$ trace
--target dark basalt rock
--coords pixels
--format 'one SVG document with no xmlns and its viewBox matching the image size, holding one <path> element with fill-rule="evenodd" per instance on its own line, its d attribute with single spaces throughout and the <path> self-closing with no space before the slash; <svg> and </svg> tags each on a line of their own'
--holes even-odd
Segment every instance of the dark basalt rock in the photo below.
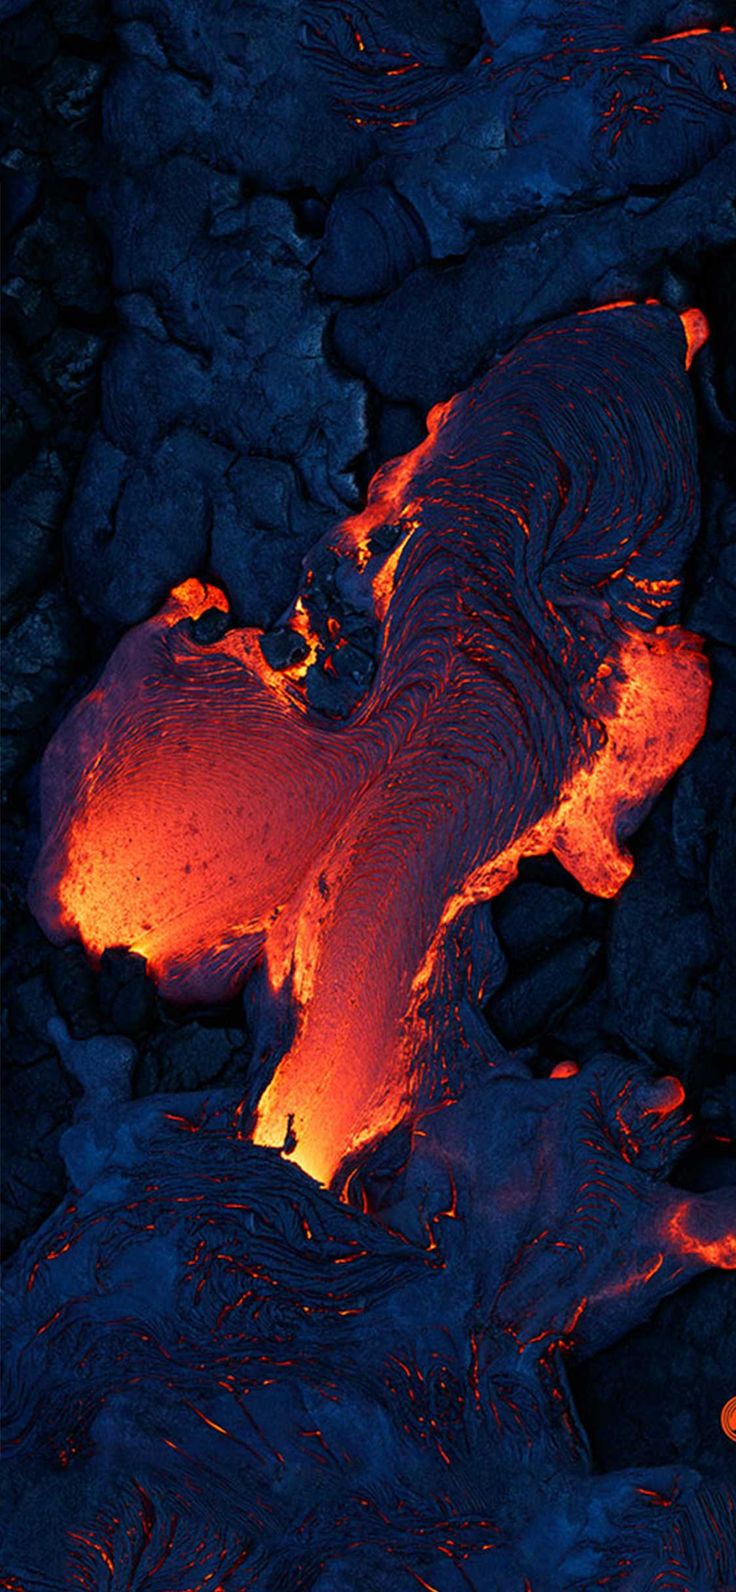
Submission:
<svg viewBox="0 0 736 1592">
<path fill-rule="evenodd" d="M 572 308 L 657 292 L 662 258 L 685 249 L 694 264 L 705 251 L 732 238 L 734 223 L 730 198 L 736 174 L 736 153 L 731 146 L 670 197 L 603 206 L 588 214 L 558 215 L 515 232 L 505 241 L 476 247 L 463 262 L 439 271 L 419 268 L 384 303 L 338 309 L 333 330 L 335 347 L 348 369 L 369 380 L 383 397 L 428 408 L 465 384 L 480 367 L 507 349 L 526 330 Z M 428 324 L 435 330 L 430 343 L 426 331 Z"/>
<path fill-rule="evenodd" d="M 13 1510 L 5 1537 L 9 1563 L 43 1564 L 47 1592 L 61 1592 L 73 1564 L 96 1568 L 85 1504 L 114 1564 L 164 1568 L 172 1585 L 192 1570 L 232 1580 L 244 1562 L 269 1592 L 284 1584 L 308 1592 L 340 1567 L 352 1587 L 399 1565 L 446 1592 L 458 1585 L 457 1564 L 482 1587 L 490 1561 L 496 1586 L 511 1585 L 519 1557 L 540 1586 L 574 1588 L 583 1562 L 588 1583 L 616 1574 L 624 1551 L 643 1586 L 681 1568 L 693 1586 L 728 1586 L 734 1571 L 727 1489 L 682 1466 L 680 1431 L 674 1464 L 596 1475 L 562 1367 L 604 1352 L 612 1335 L 639 1324 L 680 1279 L 705 1264 L 679 1236 L 705 1220 L 715 1238 L 727 1216 L 727 1198 L 684 1195 L 664 1179 L 687 1130 L 667 1084 L 602 1055 L 578 1078 L 556 1081 L 486 1075 L 462 1103 L 429 1116 L 423 1139 L 374 1215 L 341 1202 L 274 1153 L 243 1142 L 235 1090 L 126 1102 L 124 1092 L 130 1056 L 116 1039 L 74 1044 L 56 1030 L 65 1065 L 86 1089 L 63 1145 L 76 1193 L 12 1264 L 6 1291 L 13 1354 L 5 1372 L 26 1395 L 7 1432 L 19 1480 L 33 1499 L 35 1465 L 22 1420 L 29 1397 L 44 1446 L 44 1506 L 29 1544 Z M 662 1247 L 658 1262 L 640 1282 L 640 1257 L 647 1254 L 653 1217 Z M 477 1201 L 477 1173 L 490 1160 L 495 1169 L 495 1198 Z M 505 1242 L 476 1243 L 467 1276 L 469 1220 L 476 1234 L 505 1228 Z M 180 1523 L 164 1504 L 195 1479 Z M 72 1509 L 72 1555 L 53 1546 Z M 276 1523 L 259 1501 L 263 1487 L 279 1500 Z M 305 1469 L 318 1464 L 319 1484 L 305 1495 Z M 437 1543 L 447 1548 L 448 1573 L 436 1574 Z M 653 1513 L 652 1493 L 670 1505 Z"/>
<path fill-rule="evenodd" d="M 717 463 L 704 518 L 703 535 L 698 557 L 699 571 L 699 591 L 692 608 L 692 620 L 709 638 L 732 647 L 736 644 L 734 617 L 736 610 L 736 504 L 732 481 Z M 736 412 L 736 405 L 731 405 L 732 412 Z M 730 413 L 727 407 L 724 418 Z"/>
<path fill-rule="evenodd" d="M 361 0 L 357 10 L 322 0 L 251 7 L 225 0 L 113 0 L 2 0 L 5 350 L 4 673 L 10 838 L 6 835 L 3 1168 L 4 1248 L 23 1247 L 5 1285 L 11 1419 L 19 1391 L 35 1449 L 10 1465 L 4 1517 L 8 1586 L 43 1592 L 157 1582 L 312 1592 L 399 1592 L 405 1587 L 579 1592 L 606 1583 L 730 1592 L 736 1582 L 725 1482 L 735 1483 L 736 1448 L 720 1430 L 734 1327 L 730 1279 L 705 1276 L 636 1322 L 697 1257 L 672 1253 L 652 1214 L 706 1192 L 716 1205 L 735 1176 L 725 1137 L 736 1135 L 736 856 L 733 453 L 736 402 L 733 92 L 732 39 L 673 41 L 665 65 L 640 61 L 662 35 L 734 24 L 727 0 L 594 0 L 583 9 L 541 0 Z M 549 858 L 528 864 L 504 896 L 458 920 L 456 962 L 473 969 L 442 1041 L 462 1050 L 476 1088 L 494 1078 L 498 1112 L 476 1094 L 453 1140 L 450 1110 L 432 1117 L 411 1153 L 402 1128 L 353 1165 L 343 1202 L 314 1188 L 279 1156 L 247 1144 L 248 1111 L 295 1032 L 287 985 L 276 1003 L 261 964 L 244 992 L 245 1013 L 173 1010 L 154 998 L 142 959 L 109 950 L 94 970 L 79 945 L 47 946 L 23 905 L 36 825 L 33 764 L 65 706 L 92 686 L 123 626 L 148 618 L 173 583 L 197 573 L 223 584 L 231 606 L 182 623 L 187 642 L 206 649 L 234 625 L 265 626 L 262 655 L 283 676 L 318 649 L 305 689 L 310 714 L 347 718 L 372 684 L 378 638 L 335 562 L 308 554 L 378 466 L 422 441 L 426 413 L 547 319 L 613 299 L 649 297 L 706 310 L 712 337 L 693 367 L 705 512 L 684 588 L 683 622 L 704 636 L 714 682 L 707 734 L 635 842 L 635 874 L 616 901 L 594 905 Z M 588 1155 L 624 1204 L 637 1187 L 637 1237 L 606 1200 L 582 1234 L 567 1216 L 548 1250 L 535 1218 L 589 1179 Z M 686 1079 L 697 1138 L 686 1154 L 645 1100 L 652 1061 Z M 478 1304 L 502 1232 L 520 1245 L 487 1313 Z M 304 559 L 309 645 L 284 619 Z M 512 1063 L 476 1008 L 477 993 L 510 1044 L 536 1043 L 534 1054 Z M 373 533 L 370 558 L 380 564 L 397 537 L 389 521 Z M 546 1080 L 554 1063 L 574 1057 L 582 1077 Z M 619 1340 L 601 1348 L 599 1294 Z M 479 1264 L 471 1287 L 457 1257 L 465 1246 Z M 636 1162 L 616 1112 L 636 1131 Z M 468 1156 L 483 1161 L 466 1196 Z M 637 1055 L 641 1073 L 604 1051 Z M 580 1115 L 557 1092 L 579 1089 Z M 591 1110 L 604 1147 L 590 1150 Z M 524 1183 L 532 1161 L 549 1181 Z"/>
<path fill-rule="evenodd" d="M 264 634 L 260 637 L 260 645 L 267 662 L 272 669 L 279 670 L 287 668 L 303 661 L 307 657 L 309 650 L 306 640 L 299 634 L 289 628 L 280 628 Z"/>
<path fill-rule="evenodd" d="M 221 452 L 199 437 L 182 432 L 164 440 L 142 467 L 135 472 L 124 452 L 99 435 L 92 438 L 78 477 L 74 499 L 64 530 L 67 569 L 84 612 L 98 622 L 120 624 L 142 619 L 159 596 L 203 563 L 210 515 L 206 486 Z M 156 514 L 151 524 L 149 506 L 156 502 Z"/>
<path fill-rule="evenodd" d="M 91 317 L 105 315 L 109 304 L 109 291 L 104 257 L 87 218 L 71 201 L 51 195 L 41 212 L 14 234 L 9 252 L 8 272 L 15 285 L 13 300 L 20 318 L 25 314 L 18 282 L 29 291 L 44 289 L 48 313 L 80 312 Z M 63 251 L 64 270 L 60 271 L 59 251 Z"/>
<path fill-rule="evenodd" d="M 572 1057 L 581 1063 L 593 1056 L 612 1040 L 607 1023 L 607 994 L 605 982 L 601 979 L 588 994 L 589 982 L 586 978 L 581 987 L 582 995 L 575 998 L 572 1004 L 554 1019 L 548 1041 L 545 1034 L 545 1047 L 556 1060 L 564 1061 Z"/>
<path fill-rule="evenodd" d="M 327 717 L 348 718 L 355 707 L 365 696 L 375 673 L 375 659 L 360 648 L 349 644 L 339 651 L 328 652 L 324 660 L 310 670 L 307 676 L 306 695 L 310 706 Z"/>
<path fill-rule="evenodd" d="M 418 408 L 409 405 L 386 402 L 381 405 L 378 426 L 376 467 L 386 461 L 410 451 L 420 443 L 425 433 L 424 418 Z"/>
<path fill-rule="evenodd" d="M 71 327 L 56 329 L 32 362 L 34 371 L 53 398 L 63 401 L 73 415 L 74 408 L 83 405 L 89 397 L 92 385 L 96 380 L 98 363 L 104 347 L 104 340 L 93 333 L 87 333 Z"/>
<path fill-rule="evenodd" d="M 226 0 L 160 0 L 152 17 L 142 18 L 133 0 L 117 0 L 113 10 L 125 49 L 125 70 L 111 83 L 106 106 L 108 137 L 124 149 L 126 164 L 133 170 L 168 162 L 185 147 L 196 160 L 215 166 L 217 151 L 222 169 L 238 171 L 251 184 L 274 194 L 298 187 L 329 191 L 361 166 L 362 150 L 354 130 L 330 113 L 329 87 L 300 47 L 302 24 L 300 14 L 288 0 L 278 0 L 261 10 L 249 9 L 247 19 Z"/>
<path fill-rule="evenodd" d="M 327 316 L 310 288 L 308 266 L 314 246 L 296 234 L 287 203 L 259 198 L 245 201 L 239 188 L 199 162 L 181 156 L 146 171 L 146 235 L 131 232 L 128 222 L 141 201 L 141 184 L 128 176 L 111 185 L 99 203 L 116 257 L 116 271 L 126 329 L 107 361 L 102 401 L 102 428 L 89 447 L 65 535 L 69 571 L 87 613 L 122 624 L 144 618 L 172 585 L 196 571 L 215 573 L 228 588 L 237 616 L 247 623 L 272 624 L 283 604 L 284 581 L 295 574 L 305 550 L 353 492 L 350 466 L 364 442 L 363 396 L 358 384 L 328 367 L 320 356 Z"/>
<path fill-rule="evenodd" d="M 43 594 L 32 609 L 11 631 L 4 644 L 4 666 L 0 688 L 3 704 L 2 762 L 4 779 L 14 779 L 38 752 L 48 730 L 49 719 L 62 700 L 83 661 L 85 648 L 84 627 L 74 606 L 64 590 L 60 588 Z"/>
<path fill-rule="evenodd" d="M 652 837 L 641 849 L 635 871 L 614 905 L 608 951 L 609 1028 L 637 1050 L 644 1049 L 664 1071 L 676 1071 L 689 1086 L 701 1084 L 714 1011 L 713 964 L 716 951 L 712 920 L 699 887 L 679 878 L 667 832 Z"/>
<path fill-rule="evenodd" d="M 48 1217 L 63 1198 L 67 1187 L 66 1169 L 59 1150 L 59 1137 L 71 1120 L 73 1105 L 80 1092 L 49 1049 L 29 1065 L 15 1066 L 12 1057 L 13 1043 L 8 1039 L 5 1046 L 6 1096 L 2 1119 L 2 1253 L 8 1255 Z"/>
<path fill-rule="evenodd" d="M 114 1031 L 127 1035 L 134 1035 L 148 1025 L 152 1014 L 154 1001 L 154 986 L 147 976 L 145 959 L 124 949 L 108 949 L 103 953 L 100 963 L 97 997 L 101 1011 Z"/>
<path fill-rule="evenodd" d="M 203 646 L 210 645 L 222 639 L 229 626 L 229 615 L 218 608 L 212 608 L 207 610 L 196 619 L 188 618 L 180 622 L 179 628 L 197 644 Z"/>
<path fill-rule="evenodd" d="M 579 997 L 587 986 L 600 946 L 596 939 L 582 938 L 571 941 L 535 964 L 534 968 L 513 978 L 493 999 L 488 1009 L 488 1018 L 499 1037 L 511 1050 L 524 1045 L 544 1031 L 555 1017 Z"/>
<path fill-rule="evenodd" d="M 569 938 L 581 927 L 584 911 L 584 903 L 581 897 L 568 890 L 551 888 L 530 881 L 514 884 L 503 894 L 495 906 L 494 919 L 502 943 L 514 961 L 527 961 L 559 942 Z"/>
<path fill-rule="evenodd" d="M 4 1256 L 38 1228 L 64 1195 L 67 1185 L 66 1171 L 58 1149 L 60 1135 L 70 1123 L 79 1090 L 50 1046 L 49 1023 L 58 1018 L 59 1009 L 49 974 L 49 948 L 34 936 L 12 908 L 13 883 L 10 863 L 7 859 L 4 869 L 4 905 L 7 909 L 8 926 L 3 933 L 3 980 L 5 992 L 2 1028 L 3 1067 L 5 1096 L 0 1122 L 0 1148 L 2 1251 Z M 91 982 L 85 958 L 80 959 Z"/>
<path fill-rule="evenodd" d="M 70 488 L 69 474 L 57 453 L 42 447 L 30 469 L 9 485 L 4 502 L 5 528 L 1 550 L 5 621 L 10 623 L 21 618 L 26 603 L 36 595 L 58 561 L 60 548 L 58 529 Z"/>
<path fill-rule="evenodd" d="M 231 1083 L 244 1074 L 244 1034 L 235 1030 L 206 1026 L 193 1022 L 164 1030 L 147 1049 L 135 1075 L 134 1091 L 136 1098 L 169 1091 L 191 1092 L 206 1088 L 214 1083 Z"/>
<path fill-rule="evenodd" d="M 720 1412 L 732 1392 L 732 1377 L 727 1348 L 736 1333 L 736 1294 L 732 1278 L 720 1274 L 699 1278 L 682 1295 L 663 1302 L 652 1322 L 637 1329 L 624 1341 L 588 1361 L 573 1373 L 572 1382 L 582 1415 L 596 1435 L 593 1446 L 595 1460 L 605 1471 L 627 1466 L 632 1452 L 651 1462 L 697 1467 L 703 1474 L 736 1487 L 736 1449 L 721 1431 Z"/>
<path fill-rule="evenodd" d="M 315 285 L 324 296 L 355 299 L 373 297 L 398 285 L 410 272 L 429 258 L 429 246 L 420 223 L 407 203 L 391 189 L 379 189 L 372 185 L 361 189 L 349 189 L 337 197 L 329 210 L 324 240 L 312 274 Z"/>
<path fill-rule="evenodd" d="M 719 70 L 726 80 L 733 64 L 733 39 L 716 29 L 701 36 L 701 46 L 682 28 L 670 39 L 660 14 L 611 21 L 608 7 L 600 1 L 587 9 L 584 30 L 555 5 L 534 6 L 504 23 L 495 13 L 483 19 L 488 30 L 465 67 L 448 68 L 421 31 L 421 42 L 400 34 L 398 18 L 391 22 L 380 6 L 367 7 L 364 38 L 336 6 L 317 4 L 308 43 L 333 79 L 335 109 L 377 143 L 378 158 L 369 165 L 366 180 L 372 182 L 374 222 L 385 255 L 397 268 L 405 253 L 405 223 L 392 196 L 398 191 L 421 222 L 433 257 L 440 260 L 465 252 L 475 238 L 505 232 L 545 213 L 644 194 L 658 197 L 688 180 L 727 143 L 732 133 L 730 104 L 724 100 Z"/>
<path fill-rule="evenodd" d="M 98 1008 L 96 983 L 92 967 L 81 946 L 73 944 L 53 949 L 49 963 L 49 979 L 58 1012 L 66 1022 L 73 1037 L 79 1039 L 87 1039 L 99 1032 L 102 1025 Z"/>
<path fill-rule="evenodd" d="M 214 579 L 221 580 L 229 598 L 236 622 L 267 627 L 276 620 L 284 608 L 284 595 L 296 581 L 302 559 L 327 528 L 329 517 L 325 510 L 305 496 L 300 486 L 300 465 L 273 459 L 255 457 L 239 460 L 228 468 L 213 508 L 208 567 Z"/>
</svg>

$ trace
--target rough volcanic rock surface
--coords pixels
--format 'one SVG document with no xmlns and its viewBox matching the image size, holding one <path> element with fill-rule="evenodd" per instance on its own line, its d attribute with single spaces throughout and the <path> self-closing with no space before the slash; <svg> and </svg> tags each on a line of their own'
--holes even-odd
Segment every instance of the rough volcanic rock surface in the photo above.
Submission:
<svg viewBox="0 0 736 1592">
<path fill-rule="evenodd" d="M 707 733 L 633 839 L 634 873 L 610 903 L 592 898 L 551 858 L 531 860 L 468 932 L 484 975 L 473 1043 L 514 1074 L 487 1101 L 525 1090 L 514 1151 L 522 1167 L 548 1113 L 544 1092 L 625 1076 L 682 1078 L 693 1120 L 657 1197 L 722 1199 L 733 1180 L 736 936 L 734 932 L 736 264 L 734 19 L 719 0 L 633 0 L 614 8 L 522 0 L 493 4 L 224 4 L 11 0 L 2 7 L 5 264 L 4 762 L 5 773 L 3 1231 L 16 1324 L 7 1340 L 27 1369 L 11 1382 L 38 1434 L 8 1471 L 5 1584 L 15 1592 L 181 1585 L 396 1592 L 401 1585 L 497 1592 L 585 1592 L 607 1573 L 620 1588 L 683 1584 L 703 1592 L 735 1584 L 722 1484 L 736 1479 L 719 1409 L 731 1394 L 732 1278 L 706 1275 L 655 1306 L 666 1263 L 627 1300 L 611 1340 L 581 1343 L 517 1354 L 511 1315 L 497 1308 L 478 1383 L 478 1294 L 458 1253 L 473 1225 L 443 1186 L 437 1223 L 423 1226 L 433 1175 L 402 1185 L 406 1144 L 393 1138 L 352 1179 L 358 1209 L 313 1192 L 299 1171 L 238 1140 L 235 1112 L 291 1041 L 289 1010 L 274 1010 L 257 978 L 227 1007 L 169 1007 L 137 961 L 117 951 L 93 968 L 79 945 L 50 946 L 27 913 L 27 883 L 38 848 L 38 762 L 51 734 L 96 682 L 124 628 L 150 617 L 175 582 L 195 575 L 225 586 L 238 624 L 265 626 L 275 668 L 285 663 L 283 618 L 306 558 L 318 627 L 337 601 L 352 627 L 344 677 L 312 682 L 311 707 L 340 716 L 373 680 L 375 635 L 309 554 L 332 523 L 359 507 L 376 467 L 422 442 L 426 411 L 478 377 L 527 333 L 562 315 L 625 298 L 704 310 L 712 335 L 694 363 L 702 510 L 678 619 L 704 638 L 713 684 Z M 256 1354 L 293 1340 L 329 1361 L 346 1321 L 324 1303 L 353 1248 L 374 1247 L 373 1261 L 339 1309 L 371 1307 L 379 1324 L 359 1345 L 354 1490 L 331 1443 L 331 1399 L 278 1365 L 273 1394 L 235 1389 L 229 1365 L 217 1394 L 181 1342 L 171 1361 L 172 1320 L 206 1308 L 211 1353 L 232 1352 L 227 1311 L 249 1287 Z M 454 1340 L 397 1339 L 402 1306 L 381 1290 L 415 1264 Z M 216 1228 L 222 1256 L 252 1240 L 258 1285 L 217 1259 L 204 1287 L 183 1269 Z M 304 1241 L 303 1218 L 317 1236 L 313 1333 L 293 1286 L 292 1254 Z M 255 1214 L 224 1213 L 209 1184 L 210 1148 Z M 261 1400 L 272 1396 L 266 1425 L 288 1435 L 290 1467 L 263 1441 Z M 196 1451 L 204 1517 L 192 1513 L 188 1464 L 169 1444 Z M 408 1348 L 417 1358 L 382 1381 L 381 1355 Z M 502 1161 L 510 1146 L 490 1104 L 484 1126 Z M 557 1251 L 551 1263 L 570 1325 L 584 1290 L 565 1294 Z M 131 1202 L 159 1199 L 144 1244 Z M 435 1272 L 430 1234 L 440 1235 L 455 1291 Z M 211 1233 L 174 1199 L 210 1202 Z M 172 1156 L 171 1189 L 146 1191 Z M 546 1250 L 535 1292 L 551 1299 Z M 619 1289 L 626 1273 L 614 1269 L 594 1286 Z M 450 1435 L 450 1466 L 436 1447 L 439 1428 Z M 194 621 L 210 646 L 219 620 Z M 89 1299 L 102 1286 L 104 1326 Z M 275 1549 L 298 1526 L 295 1552 Z M 663 1250 L 641 1256 L 642 1277 Z"/>
</svg>

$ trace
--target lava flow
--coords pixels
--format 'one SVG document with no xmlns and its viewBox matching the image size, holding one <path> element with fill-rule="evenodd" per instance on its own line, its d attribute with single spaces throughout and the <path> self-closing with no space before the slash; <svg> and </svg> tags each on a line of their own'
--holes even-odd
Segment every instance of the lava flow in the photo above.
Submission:
<svg viewBox="0 0 736 1592">
<path fill-rule="evenodd" d="M 632 867 L 619 842 L 703 733 L 708 672 L 696 638 L 667 621 L 698 518 L 695 431 L 685 363 L 704 334 L 702 320 L 647 304 L 573 317 L 531 335 L 476 385 L 430 412 L 426 441 L 375 476 L 366 509 L 324 539 L 283 626 L 294 645 L 283 668 L 272 668 L 261 632 L 233 629 L 204 641 L 199 616 L 228 606 L 221 592 L 191 580 L 175 591 L 160 614 L 124 637 L 97 686 L 67 719 L 46 753 L 42 784 L 44 843 L 32 886 L 32 909 L 54 941 L 79 936 L 93 955 L 122 944 L 146 957 L 163 993 L 178 1000 L 227 998 L 263 956 L 271 992 L 289 994 L 295 1019 L 293 1040 L 260 1102 L 254 1136 L 257 1143 L 286 1147 L 309 1174 L 328 1183 L 348 1152 L 398 1124 L 412 1102 L 426 1103 L 437 1071 L 430 990 L 451 924 L 467 907 L 502 890 L 523 855 L 553 850 L 588 890 L 613 895 Z M 328 691 L 357 632 L 378 631 L 376 675 L 337 716 Z M 315 596 L 319 559 L 330 571 L 322 610 Z M 452 1094 L 452 1058 L 443 1054 L 445 1095 Z"/>
</svg>

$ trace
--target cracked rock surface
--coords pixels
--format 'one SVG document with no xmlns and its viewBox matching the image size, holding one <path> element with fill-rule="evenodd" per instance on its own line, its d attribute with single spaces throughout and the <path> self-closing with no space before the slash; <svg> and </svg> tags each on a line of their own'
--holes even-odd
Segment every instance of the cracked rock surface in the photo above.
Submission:
<svg viewBox="0 0 736 1592">
<path fill-rule="evenodd" d="M 80 1165 L 62 1146 L 71 1129 L 136 1189 L 156 1148 L 156 1110 L 196 1115 L 209 1095 L 240 1099 L 258 1050 L 258 989 L 224 1008 L 172 1009 L 133 958 L 116 951 L 94 969 L 78 945 L 50 946 L 28 914 L 25 889 L 38 845 L 38 762 L 52 731 L 97 678 L 124 628 L 149 617 L 175 583 L 195 574 L 223 585 L 238 623 L 266 627 L 276 667 L 284 666 L 282 621 L 303 561 L 330 525 L 360 505 L 374 469 L 422 440 L 426 410 L 468 384 L 530 331 L 566 313 L 629 297 L 703 309 L 712 333 L 694 366 L 703 511 L 680 619 L 704 638 L 714 682 L 707 733 L 633 840 L 635 871 L 613 902 L 594 901 L 551 859 L 530 860 L 492 908 L 495 959 L 483 1019 L 502 1050 L 523 1056 L 531 1091 L 560 1063 L 588 1067 L 599 1056 L 682 1079 L 694 1125 L 669 1174 L 682 1199 L 725 1192 L 735 1181 L 736 933 L 733 908 L 736 814 L 735 443 L 736 425 L 736 53 L 730 8 L 716 0 L 638 0 L 582 7 L 542 0 L 334 3 L 96 0 L 7 0 L 0 10 L 4 85 L 1 160 L 5 182 L 3 765 L 5 779 L 3 1239 L 26 1289 L 29 1256 L 54 1249 Z M 351 1527 L 366 1534 L 361 1569 L 370 1592 L 427 1583 L 442 1591 L 511 1592 L 519 1564 L 537 1565 L 532 1592 L 590 1592 L 613 1540 L 630 1547 L 660 1509 L 620 1477 L 646 1466 L 642 1487 L 683 1507 L 684 1531 L 703 1514 L 700 1487 L 735 1481 L 736 1447 L 720 1432 L 719 1409 L 732 1393 L 733 1286 L 727 1273 L 712 1273 L 662 1301 L 646 1324 L 630 1311 L 615 1342 L 592 1339 L 561 1385 L 574 1429 L 549 1458 L 567 1478 L 549 1515 L 538 1470 L 529 1484 L 539 1505 L 522 1558 L 508 1557 L 495 1581 L 476 1524 L 463 1540 L 473 1563 L 415 1553 L 415 1529 L 436 1530 L 408 1501 L 389 1561 L 375 1543 L 386 1498 L 378 1482 Z M 79 1456 L 107 1442 L 104 1413 L 81 1434 L 58 1418 L 51 1483 L 47 1452 L 28 1456 L 8 1491 L 11 1515 L 28 1507 L 52 1541 L 69 1518 Z M 124 1465 L 117 1480 L 143 1546 L 117 1541 L 117 1581 L 98 1552 L 80 1547 L 84 1588 L 142 1587 L 167 1541 L 171 1476 L 149 1506 L 130 1494 Z M 252 1580 L 227 1529 L 200 1568 L 234 1592 L 253 1584 L 353 1592 L 356 1561 L 324 1552 L 323 1518 L 290 1581 Z M 81 1087 L 70 1045 L 124 1045 L 132 1101 L 107 1101 L 79 1119 Z M 457 1376 L 469 1409 L 474 1400 L 471 1337 L 412 1411 L 447 1420 Z M 276 1197 L 286 1258 L 303 1183 L 256 1170 L 263 1210 Z M 686 1568 L 694 1592 L 730 1589 L 735 1573 L 713 1547 Z M 553 1394 L 525 1369 L 518 1389 L 533 1444 Z M 564 1516 L 575 1528 L 545 1582 L 536 1533 L 546 1541 Z M 657 1588 L 672 1565 L 657 1550 L 622 1587 Z M 349 656 L 362 684 L 372 675 L 373 637 L 361 628 Z M 448 1513 L 464 1521 L 476 1482 L 468 1459 Z M 505 1454 L 521 1462 L 508 1381 L 502 1394 Z M 145 1125 L 117 1163 L 109 1134 L 130 1119 Z M 360 1410 L 380 1462 L 380 1408 L 367 1397 Z M 22 1583 L 24 1592 L 67 1588 L 40 1565 Z M 122 1426 L 139 1418 L 138 1394 L 116 1390 Z M 172 1216 L 167 1266 L 192 1232 Z M 33 1292 L 19 1334 L 44 1327 Z M 315 624 L 331 571 L 315 571 Z M 447 1468 L 433 1449 L 431 1487 L 439 1491 Z M 175 1564 L 197 1548 L 184 1522 Z M 294 1323 L 269 1300 L 272 1332 Z M 601 1562 L 583 1557 L 598 1530 Z M 67 1294 L 87 1287 L 71 1269 Z"/>
</svg>

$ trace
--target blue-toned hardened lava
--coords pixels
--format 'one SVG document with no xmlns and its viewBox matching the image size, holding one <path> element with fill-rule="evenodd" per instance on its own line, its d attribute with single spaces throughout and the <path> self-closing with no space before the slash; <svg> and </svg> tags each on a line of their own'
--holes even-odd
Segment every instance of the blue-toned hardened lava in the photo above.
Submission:
<svg viewBox="0 0 736 1592">
<path fill-rule="evenodd" d="M 7 0 L 1 8 L 6 99 L 2 158 L 8 180 L 4 765 L 8 769 L 5 1118 L 4 1451 L 0 1592 L 721 1592 L 736 1589 L 733 1385 L 727 1361 L 736 1262 L 733 895 L 736 302 L 726 246 L 735 244 L 736 33 L 721 0 L 365 0 L 150 0 Z"/>
<path fill-rule="evenodd" d="M 261 1034 L 273 1056 L 286 1002 L 292 1034 L 273 1072 L 257 1067 L 247 1091 L 126 1101 L 130 1048 L 111 1038 L 75 1042 L 57 1022 L 53 1037 L 87 1094 L 63 1143 L 75 1196 L 18 1257 L 10 1277 L 9 1448 L 33 1498 L 37 1471 L 51 1540 L 22 1555 L 26 1587 L 144 1586 L 454 1588 L 654 1586 L 683 1572 L 702 1588 L 734 1574 L 729 1491 L 672 1468 L 595 1477 L 567 1384 L 566 1362 L 606 1346 L 698 1269 L 736 1266 L 736 1210 L 725 1191 L 689 1196 L 664 1180 L 691 1137 L 681 1083 L 605 1055 L 542 1080 L 485 1036 L 478 1006 L 487 967 L 486 906 L 526 855 L 553 850 L 591 891 L 615 893 L 632 867 L 619 844 L 704 727 L 709 675 L 695 636 L 667 622 L 697 518 L 695 442 L 686 364 L 705 332 L 702 317 L 644 305 L 575 316 L 532 335 L 480 382 L 430 415 L 426 442 L 378 475 L 364 511 L 327 534 L 282 622 L 283 668 L 269 664 L 262 631 L 222 630 L 225 598 L 194 579 L 176 590 L 158 617 L 126 635 L 99 683 L 62 726 L 46 755 L 42 796 L 47 833 L 31 899 L 49 934 L 81 934 L 93 954 L 120 943 L 147 957 L 163 988 L 179 999 L 228 997 L 258 961 Z M 377 630 L 375 676 L 333 713 L 310 702 L 310 671 L 337 672 L 345 609 Z M 338 601 L 313 614 L 312 571 L 330 554 Z"/>
</svg>

